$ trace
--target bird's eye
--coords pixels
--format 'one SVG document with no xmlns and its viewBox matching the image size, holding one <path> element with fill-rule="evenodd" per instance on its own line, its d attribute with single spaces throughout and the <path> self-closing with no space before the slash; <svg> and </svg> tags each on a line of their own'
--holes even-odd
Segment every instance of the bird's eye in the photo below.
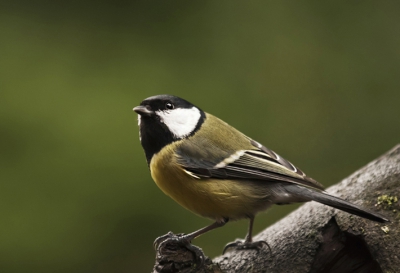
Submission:
<svg viewBox="0 0 400 273">
<path fill-rule="evenodd" d="M 174 105 L 172 103 L 168 102 L 165 104 L 165 108 L 169 110 L 170 110 L 174 109 Z"/>
</svg>

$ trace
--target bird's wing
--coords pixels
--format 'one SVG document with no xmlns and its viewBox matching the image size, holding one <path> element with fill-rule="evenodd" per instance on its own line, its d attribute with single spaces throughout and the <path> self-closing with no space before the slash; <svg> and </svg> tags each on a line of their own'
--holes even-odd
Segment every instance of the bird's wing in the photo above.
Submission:
<svg viewBox="0 0 400 273">
<path fill-rule="evenodd" d="M 178 162 L 186 171 L 196 177 L 203 178 L 230 179 L 245 179 L 288 182 L 302 185 L 316 189 L 323 190 L 323 186 L 308 176 L 294 165 L 271 150 L 251 139 L 249 140 L 253 149 L 246 149 L 233 152 L 222 151 L 220 147 L 213 145 L 199 147 L 192 145 L 188 142 L 182 144 L 177 148 Z M 214 159 L 214 154 L 225 155 L 224 157 Z"/>
</svg>

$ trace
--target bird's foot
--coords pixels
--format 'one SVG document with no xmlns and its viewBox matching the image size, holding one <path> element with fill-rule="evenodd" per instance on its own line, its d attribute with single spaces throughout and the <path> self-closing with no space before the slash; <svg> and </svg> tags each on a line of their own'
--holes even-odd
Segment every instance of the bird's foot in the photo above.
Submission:
<svg viewBox="0 0 400 273">
<path fill-rule="evenodd" d="M 153 243 L 153 246 L 155 250 L 157 250 L 160 244 L 164 241 L 168 239 L 171 239 L 176 237 L 180 235 L 182 234 L 180 234 L 176 235 L 171 232 L 168 232 L 167 234 L 157 237 Z"/>
<path fill-rule="evenodd" d="M 157 238 L 156 239 L 153 244 L 154 247 L 158 254 L 167 248 L 173 250 L 181 252 L 183 251 L 182 248 L 187 250 L 193 254 L 194 261 L 199 268 L 203 266 L 206 258 L 201 248 L 191 244 L 191 238 L 184 234 L 173 234 L 172 232 L 168 232 L 168 233 L 164 235 Z"/>
<path fill-rule="evenodd" d="M 233 248 L 237 250 L 243 250 L 250 249 L 261 250 L 264 245 L 267 246 L 272 256 L 272 252 L 270 247 L 268 243 L 265 241 L 259 240 L 261 241 L 250 241 L 252 242 L 246 241 L 236 240 L 235 242 L 229 243 L 225 246 L 223 250 L 223 255 L 229 249 Z"/>
</svg>

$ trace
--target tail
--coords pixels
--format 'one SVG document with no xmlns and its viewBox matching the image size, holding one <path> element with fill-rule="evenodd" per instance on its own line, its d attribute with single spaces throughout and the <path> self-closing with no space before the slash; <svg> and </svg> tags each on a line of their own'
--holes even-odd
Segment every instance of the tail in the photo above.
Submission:
<svg viewBox="0 0 400 273">
<path fill-rule="evenodd" d="M 389 220 L 382 215 L 378 213 L 368 210 L 337 197 L 330 195 L 325 192 L 322 192 L 296 185 L 291 184 L 286 186 L 285 188 L 291 195 L 297 196 L 301 198 L 305 198 L 327 205 L 344 211 L 367 219 L 378 222 L 389 222 Z"/>
</svg>

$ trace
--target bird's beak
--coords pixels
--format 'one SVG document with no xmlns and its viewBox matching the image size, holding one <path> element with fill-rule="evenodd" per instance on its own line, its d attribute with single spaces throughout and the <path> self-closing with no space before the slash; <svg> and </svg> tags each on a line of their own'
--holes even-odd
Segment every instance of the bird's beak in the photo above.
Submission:
<svg viewBox="0 0 400 273">
<path fill-rule="evenodd" d="M 133 112 L 134 111 L 138 114 L 142 116 L 150 116 L 154 115 L 154 111 L 149 110 L 146 106 L 137 106 L 133 108 Z"/>
</svg>

